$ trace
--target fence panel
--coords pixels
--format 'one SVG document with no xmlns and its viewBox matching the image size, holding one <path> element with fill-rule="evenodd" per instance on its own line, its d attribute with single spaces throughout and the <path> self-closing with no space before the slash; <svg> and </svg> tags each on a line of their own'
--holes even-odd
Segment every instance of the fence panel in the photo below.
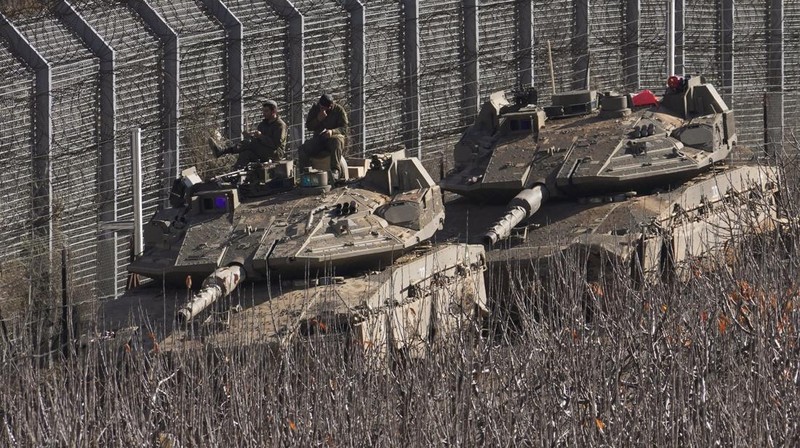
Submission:
<svg viewBox="0 0 800 448">
<path fill-rule="evenodd" d="M 305 103 L 304 112 L 305 114 L 324 92 L 331 94 L 336 102 L 341 105 L 349 112 L 355 107 L 361 107 L 351 103 L 351 96 L 349 71 L 351 32 L 349 15 L 338 2 L 331 0 L 298 0 L 293 3 L 305 19 L 305 84 L 304 93 Z M 351 141 L 359 136 L 350 134 Z"/>
<path fill-rule="evenodd" d="M 224 2 L 234 15 L 242 22 L 243 30 L 244 73 L 243 102 L 245 129 L 254 129 L 262 119 L 261 104 L 268 99 L 272 99 L 278 103 L 282 118 L 289 124 L 290 88 L 287 82 L 289 33 L 287 21 L 263 0 L 232 0 Z M 295 147 L 297 142 L 289 142 Z"/>
<path fill-rule="evenodd" d="M 785 136 L 794 143 L 794 149 L 800 149 L 796 142 L 798 137 L 797 133 L 800 128 L 800 2 L 785 2 L 784 29 L 783 33 L 785 54 L 784 65 L 785 78 L 784 87 L 785 94 L 784 99 L 785 121 Z"/>
<path fill-rule="evenodd" d="M 640 56 L 640 84 L 643 89 L 650 89 L 660 95 L 666 84 L 666 47 L 667 11 L 666 2 L 658 0 L 642 0 L 641 5 L 639 46 Z"/>
<path fill-rule="evenodd" d="M 625 3 L 618 0 L 600 0 L 590 2 L 590 32 L 589 37 L 590 59 L 590 72 L 591 88 L 602 91 L 609 90 L 624 90 L 624 74 L 623 55 L 625 28 L 624 21 L 624 11 Z"/>
<path fill-rule="evenodd" d="M 178 35 L 180 44 L 180 113 L 179 126 L 181 153 L 180 167 L 195 166 L 204 171 L 218 165 L 212 161 L 207 139 L 211 130 L 226 130 L 227 112 L 226 42 L 224 28 L 217 20 L 209 16 L 202 5 L 194 0 L 151 0 L 150 3 Z"/>
<path fill-rule="evenodd" d="M 130 130 L 141 127 L 143 184 L 142 199 L 144 216 L 149 217 L 155 212 L 165 197 L 160 177 L 163 168 L 162 149 L 162 117 L 159 99 L 161 94 L 162 56 L 158 39 L 150 33 L 136 14 L 122 3 L 102 4 L 89 0 L 74 2 L 74 7 L 81 15 L 107 42 L 115 51 L 116 99 L 116 123 L 117 135 L 115 139 L 117 196 L 117 219 L 127 221 L 133 220 L 133 193 L 132 188 Z M 120 287 L 124 286 L 126 269 L 130 255 L 130 239 L 128 235 L 117 237 L 117 280 Z"/>
<path fill-rule="evenodd" d="M 420 52 L 420 65 L 421 141 L 423 155 L 434 158 L 450 150 L 455 139 L 464 127 L 464 116 L 462 99 L 464 95 L 464 23 L 462 1 L 427 2 L 419 4 Z"/>
<path fill-rule="evenodd" d="M 734 58 L 735 86 L 733 104 L 729 104 L 735 111 L 737 122 L 737 132 L 740 145 L 747 145 L 759 150 L 763 148 L 764 138 L 764 94 L 767 82 L 767 34 L 764 27 L 768 22 L 767 10 L 760 4 L 749 4 L 742 2 L 736 4 L 734 34 Z"/>
<path fill-rule="evenodd" d="M 34 73 L 29 70 L 4 46 L 0 46 L 0 114 L 3 118 L 0 122 L 0 198 L 0 260 L 10 261 L 23 256 L 27 234 L 30 230 L 30 222 L 32 203 L 32 183 L 31 136 L 33 132 L 33 119 L 32 100 L 34 93 Z"/>
<path fill-rule="evenodd" d="M 52 82 L 51 89 L 52 105 L 51 116 L 53 129 L 51 155 L 54 235 L 55 247 L 69 246 L 72 253 L 72 282 L 80 298 L 94 298 L 97 275 L 97 268 L 100 263 L 114 263 L 116 260 L 102 260 L 102 254 L 97 254 L 98 216 L 97 180 L 99 153 L 99 61 L 47 10 L 18 17 L 15 22 L 19 30 L 33 46 L 52 66 Z"/>
<path fill-rule="evenodd" d="M 393 149 L 404 148 L 406 144 L 403 140 L 404 129 L 403 124 L 404 77 L 405 71 L 403 64 L 403 25 L 404 13 L 401 9 L 401 2 L 396 0 L 370 0 L 365 2 L 366 12 L 366 24 L 365 28 L 366 46 L 365 105 L 366 153 L 370 153 Z"/>
<path fill-rule="evenodd" d="M 553 65 L 552 69 L 556 93 L 571 89 L 571 83 L 574 78 L 573 67 L 575 58 L 572 52 L 572 31 L 574 27 L 574 13 L 573 2 L 568 0 L 534 0 L 534 9 L 535 75 L 539 89 L 539 102 L 548 105 L 553 91 L 550 73 L 550 55 L 552 55 Z M 550 46 L 550 52 L 548 55 L 548 41 Z"/>
<path fill-rule="evenodd" d="M 516 25 L 519 21 L 517 4 L 517 0 L 485 0 L 479 4 L 479 44 L 480 104 L 493 92 L 517 87 L 519 83 L 519 73 L 518 56 L 521 50 L 519 46 L 519 31 Z"/>
</svg>

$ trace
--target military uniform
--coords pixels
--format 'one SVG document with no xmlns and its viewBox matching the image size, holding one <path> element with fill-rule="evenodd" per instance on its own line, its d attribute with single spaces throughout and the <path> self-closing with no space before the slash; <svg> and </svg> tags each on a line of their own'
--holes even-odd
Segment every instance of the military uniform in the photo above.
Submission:
<svg viewBox="0 0 800 448">
<path fill-rule="evenodd" d="M 287 137 L 288 133 L 286 124 L 281 118 L 277 117 L 272 122 L 265 119 L 260 122 L 257 128 L 261 135 L 256 136 L 247 136 L 243 141 L 224 151 L 226 153 L 238 153 L 239 157 L 234 165 L 236 169 L 243 168 L 249 163 L 258 161 L 265 162 L 269 160 L 279 160 L 284 158 L 286 154 Z"/>
<path fill-rule="evenodd" d="M 345 147 L 347 131 L 349 124 L 347 114 L 342 106 L 334 103 L 327 115 L 321 122 L 318 118 L 321 107 L 318 103 L 312 107 L 307 116 L 305 124 L 307 130 L 314 134 L 312 138 L 308 140 L 299 148 L 298 155 L 300 168 L 311 167 L 310 158 L 325 155 L 330 155 L 331 163 L 331 169 L 341 173 L 340 161 Z M 319 134 L 325 129 L 332 130 L 331 136 L 327 137 Z"/>
</svg>

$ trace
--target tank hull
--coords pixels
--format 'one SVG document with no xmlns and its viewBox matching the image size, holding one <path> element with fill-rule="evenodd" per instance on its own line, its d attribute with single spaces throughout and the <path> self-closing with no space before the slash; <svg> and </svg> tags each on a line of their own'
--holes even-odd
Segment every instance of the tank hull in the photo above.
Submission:
<svg viewBox="0 0 800 448">
<path fill-rule="evenodd" d="M 543 273 L 550 261 L 561 258 L 571 252 L 588 260 L 587 271 L 596 273 L 586 281 L 596 280 L 599 273 L 613 265 L 648 282 L 659 281 L 666 277 L 686 279 L 698 264 L 712 264 L 722 260 L 731 246 L 749 235 L 771 231 L 781 224 L 775 196 L 780 174 L 775 168 L 764 166 L 732 166 L 699 175 L 668 192 L 643 196 L 600 195 L 569 200 L 565 199 L 548 202 L 525 224 L 517 228 L 511 238 L 487 253 L 487 265 L 497 278 L 508 279 L 511 271 L 529 277 Z M 501 205 L 488 206 L 455 199 L 445 203 L 450 223 L 440 237 L 479 242 L 483 231 L 505 207 Z"/>
<path fill-rule="evenodd" d="M 270 284 L 256 281 L 242 287 L 216 305 L 204 321 L 196 321 L 189 327 L 175 324 L 174 315 L 191 291 L 170 288 L 162 289 L 159 285 L 143 286 L 112 302 L 104 303 L 99 318 L 108 328 L 139 327 L 152 329 L 152 335 L 136 334 L 137 343 L 146 349 L 175 350 L 207 346 L 232 347 L 247 345 L 262 345 L 276 349 L 313 337 L 343 342 L 380 356 L 400 350 L 415 356 L 424 356 L 426 345 L 448 335 L 468 322 L 474 322 L 487 314 L 487 301 L 484 277 L 486 266 L 485 252 L 480 245 L 448 244 L 406 254 L 385 270 L 353 278 L 341 277 L 315 277 Z"/>
</svg>

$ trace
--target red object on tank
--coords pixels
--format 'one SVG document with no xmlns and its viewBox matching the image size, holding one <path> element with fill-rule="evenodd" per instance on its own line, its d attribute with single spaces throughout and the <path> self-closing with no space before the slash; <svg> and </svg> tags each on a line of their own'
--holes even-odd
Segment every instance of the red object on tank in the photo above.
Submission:
<svg viewBox="0 0 800 448">
<path fill-rule="evenodd" d="M 680 88 L 681 84 L 681 78 L 677 76 L 674 75 L 669 77 L 667 83 L 668 87 L 674 90 L 676 90 Z"/>
<path fill-rule="evenodd" d="M 632 97 L 633 107 L 645 106 L 654 105 L 658 104 L 658 100 L 652 91 L 646 89 Z"/>
</svg>

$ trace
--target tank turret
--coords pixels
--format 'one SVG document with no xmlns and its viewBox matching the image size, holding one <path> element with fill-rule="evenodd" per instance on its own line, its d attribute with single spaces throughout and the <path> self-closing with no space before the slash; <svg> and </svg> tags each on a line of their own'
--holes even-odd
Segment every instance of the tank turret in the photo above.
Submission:
<svg viewBox="0 0 800 448">
<path fill-rule="evenodd" d="M 391 260 L 432 237 L 444 222 L 444 209 L 438 187 L 417 159 L 407 157 L 401 152 L 377 155 L 364 163 L 364 176 L 333 189 L 313 170 L 300 176 L 296 188 L 292 162 L 260 163 L 202 182 L 193 169 L 186 170 L 173 188 L 172 207 L 156 214 L 147 226 L 144 253 L 128 267 L 131 272 L 180 284 L 189 276 L 203 281 L 203 289 L 179 311 L 180 319 L 189 320 L 218 299 L 227 295 L 245 278 L 264 279 L 272 275 L 290 278 L 328 270 L 344 273 L 390 265 Z"/>
<path fill-rule="evenodd" d="M 583 90 L 555 94 L 547 107 L 520 101 L 517 92 L 494 92 L 454 148 L 454 168 L 440 183 L 441 187 L 465 198 L 446 197 L 449 224 L 438 237 L 468 242 L 480 240 L 487 249 L 487 265 L 497 285 L 495 300 L 502 301 L 520 291 L 535 291 L 548 275 L 549 268 L 567 260 L 578 261 L 587 283 L 608 281 L 610 274 L 628 273 L 630 278 L 648 285 L 669 278 L 686 278 L 699 268 L 724 262 L 749 235 L 774 229 L 782 222 L 775 197 L 779 180 L 777 169 L 748 156 L 746 148 L 738 147 L 734 115 L 714 88 L 697 77 L 670 77 L 662 97 L 647 91 L 629 94 Z M 509 302 L 495 307 L 518 306 Z M 737 157 L 728 157 L 735 149 Z"/>
<path fill-rule="evenodd" d="M 484 240 L 489 246 L 507 237 L 513 227 L 533 216 L 545 201 L 585 198 L 602 195 L 641 194 L 674 188 L 727 158 L 737 140 L 733 113 L 712 85 L 703 83 L 699 77 L 672 77 L 661 99 L 647 91 L 632 96 L 586 90 L 554 94 L 551 105 L 541 108 L 535 104 L 522 104 L 516 92 L 496 92 L 483 106 L 475 122 L 464 134 L 454 149 L 454 168 L 440 183 L 443 189 L 484 202 L 510 201 L 507 212 L 484 234 Z"/>
</svg>

